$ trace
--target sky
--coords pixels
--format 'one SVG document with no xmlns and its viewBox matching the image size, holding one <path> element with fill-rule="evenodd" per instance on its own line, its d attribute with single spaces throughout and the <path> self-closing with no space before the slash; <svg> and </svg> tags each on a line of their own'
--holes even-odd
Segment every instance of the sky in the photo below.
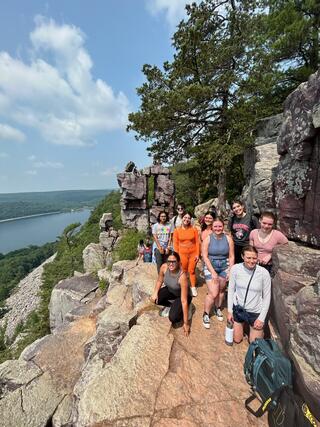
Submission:
<svg viewBox="0 0 320 427">
<path fill-rule="evenodd" d="M 145 142 L 135 140 L 133 133 L 126 133 L 127 113 L 139 110 L 140 102 L 135 90 L 145 81 L 141 66 L 146 63 L 161 67 L 164 61 L 172 59 L 171 39 L 176 26 L 185 15 L 185 5 L 189 0 L 82 0 L 27 0 L 2 0 L 0 20 L 0 193 L 80 189 L 117 188 L 116 174 L 124 170 L 125 165 L 132 159 L 140 169 L 152 163 L 152 159 L 147 155 Z"/>
</svg>

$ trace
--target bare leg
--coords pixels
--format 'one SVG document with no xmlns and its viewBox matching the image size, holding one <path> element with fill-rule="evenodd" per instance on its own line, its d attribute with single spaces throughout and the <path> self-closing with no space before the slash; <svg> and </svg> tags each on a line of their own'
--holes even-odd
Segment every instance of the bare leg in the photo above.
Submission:
<svg viewBox="0 0 320 427">
<path fill-rule="evenodd" d="M 206 281 L 206 282 L 208 289 L 208 293 L 205 298 L 204 306 L 204 310 L 209 316 L 210 312 L 210 311 L 219 292 L 219 286 L 218 281 L 210 280 L 211 281 Z"/>
<path fill-rule="evenodd" d="M 217 297 L 215 299 L 215 305 L 217 308 L 221 307 L 222 304 L 224 299 L 226 284 L 226 278 L 220 277 L 219 275 L 219 293 Z"/>
<path fill-rule="evenodd" d="M 254 328 L 250 326 L 250 330 L 249 341 L 250 343 L 254 341 L 257 338 L 263 338 L 264 334 L 263 328 L 262 330 L 260 330 L 254 329 Z"/>
<path fill-rule="evenodd" d="M 234 322 L 234 342 L 238 344 L 243 340 L 243 323 Z"/>
</svg>

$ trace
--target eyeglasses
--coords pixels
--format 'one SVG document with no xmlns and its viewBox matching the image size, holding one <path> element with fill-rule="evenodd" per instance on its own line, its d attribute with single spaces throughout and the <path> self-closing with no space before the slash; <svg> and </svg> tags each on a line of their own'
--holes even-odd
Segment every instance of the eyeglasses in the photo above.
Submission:
<svg viewBox="0 0 320 427">
<path fill-rule="evenodd" d="M 168 259 L 167 264 L 175 264 L 178 262 L 175 260 L 169 260 Z"/>
<path fill-rule="evenodd" d="M 178 206 L 177 211 L 183 211 L 184 209 L 180 207 L 179 208 Z"/>
</svg>

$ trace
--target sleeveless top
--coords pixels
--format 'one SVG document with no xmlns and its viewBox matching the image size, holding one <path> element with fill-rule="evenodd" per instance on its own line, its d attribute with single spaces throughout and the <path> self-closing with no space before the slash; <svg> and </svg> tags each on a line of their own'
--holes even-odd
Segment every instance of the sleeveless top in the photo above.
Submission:
<svg viewBox="0 0 320 427">
<path fill-rule="evenodd" d="M 176 273 L 175 274 L 170 272 L 169 269 L 167 269 L 164 276 L 164 284 L 168 289 L 171 293 L 178 297 L 182 296 L 181 295 L 181 288 L 179 282 L 180 277 L 183 272 L 182 268 Z M 188 286 L 188 294 L 190 294 L 190 289 Z"/>
<path fill-rule="evenodd" d="M 208 256 L 210 260 L 223 260 L 228 258 L 229 256 L 229 243 L 227 238 L 225 234 L 223 234 L 221 239 L 217 239 L 213 234 L 210 235 L 210 240 L 208 250 Z"/>
</svg>

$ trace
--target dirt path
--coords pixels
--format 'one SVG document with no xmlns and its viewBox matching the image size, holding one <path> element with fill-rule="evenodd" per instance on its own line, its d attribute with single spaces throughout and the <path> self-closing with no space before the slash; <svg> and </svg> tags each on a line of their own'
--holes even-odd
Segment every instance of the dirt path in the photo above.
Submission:
<svg viewBox="0 0 320 427">
<path fill-rule="evenodd" d="M 219 322 L 216 317 L 211 318 L 211 329 L 205 329 L 202 324 L 203 303 L 207 287 L 203 286 L 198 289 L 199 293 L 198 297 L 192 300 L 196 308 L 192 321 L 192 330 L 189 337 L 185 339 L 181 328 L 170 330 L 174 337 L 174 341 L 170 357 L 169 369 L 158 390 L 154 415 L 150 426 L 157 427 L 201 427 L 267 426 L 267 416 L 259 420 L 247 412 L 244 406 L 244 399 L 249 396 L 249 387 L 246 382 L 243 373 L 243 363 L 248 344 L 244 342 L 239 345 L 227 346 L 224 342 L 224 332 L 226 322 Z M 164 322 L 169 320 L 163 318 Z"/>
</svg>

